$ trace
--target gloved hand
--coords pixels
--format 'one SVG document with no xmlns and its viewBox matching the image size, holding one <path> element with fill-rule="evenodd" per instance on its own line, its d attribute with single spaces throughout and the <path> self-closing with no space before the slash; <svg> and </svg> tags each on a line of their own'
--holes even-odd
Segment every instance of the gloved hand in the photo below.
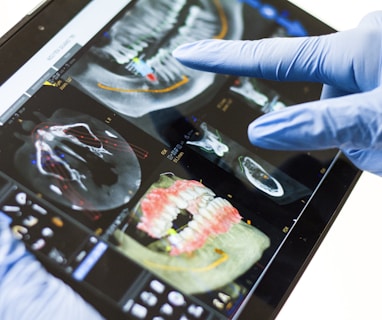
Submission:
<svg viewBox="0 0 382 320">
<path fill-rule="evenodd" d="M 21 242 L 14 239 L 8 226 L 6 220 L 0 215 L 0 319 L 4 320 L 23 319 L 43 319 L 86 319 L 97 320 L 102 318 L 99 314 L 68 286 L 45 271 L 41 265 L 30 253 L 26 251 L 24 246 Z"/>
<path fill-rule="evenodd" d="M 284 150 L 309 150 L 339 147 L 353 163 L 362 169 L 382 176 L 382 10 L 367 15 L 355 29 L 317 37 L 267 39 L 252 41 L 240 41 L 206 40 L 183 45 L 176 49 L 173 54 L 180 62 L 190 67 L 212 72 L 270 79 L 284 81 L 310 81 L 324 83 L 321 100 L 302 104 L 279 111 L 269 113 L 255 120 L 248 128 L 249 139 L 254 144 L 264 148 Z"/>
</svg>

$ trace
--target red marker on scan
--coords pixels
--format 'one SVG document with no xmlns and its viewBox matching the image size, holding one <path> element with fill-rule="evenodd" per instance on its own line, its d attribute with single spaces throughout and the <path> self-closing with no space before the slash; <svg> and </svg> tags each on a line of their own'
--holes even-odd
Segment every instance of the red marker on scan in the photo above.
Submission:
<svg viewBox="0 0 382 320">
<path fill-rule="evenodd" d="M 132 61 L 133 62 L 133 66 L 138 73 L 142 76 L 147 78 L 150 82 L 155 84 L 159 81 L 154 73 L 154 70 L 144 61 L 138 58 L 139 57 L 134 57 Z"/>
</svg>

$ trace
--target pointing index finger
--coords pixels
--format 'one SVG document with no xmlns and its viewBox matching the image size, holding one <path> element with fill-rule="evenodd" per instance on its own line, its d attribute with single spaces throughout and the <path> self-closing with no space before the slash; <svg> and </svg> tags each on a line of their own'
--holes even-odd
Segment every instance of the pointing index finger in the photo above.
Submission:
<svg viewBox="0 0 382 320">
<path fill-rule="evenodd" d="M 269 79 L 283 81 L 310 81 L 338 85 L 343 78 L 347 90 L 357 90 L 353 74 L 349 67 L 352 65 L 343 59 L 343 47 L 333 46 L 334 39 L 338 34 L 324 36 L 293 38 L 277 38 L 248 41 L 226 40 L 204 40 L 182 45 L 173 52 L 174 57 L 187 66 L 193 68 L 211 72 Z"/>
</svg>

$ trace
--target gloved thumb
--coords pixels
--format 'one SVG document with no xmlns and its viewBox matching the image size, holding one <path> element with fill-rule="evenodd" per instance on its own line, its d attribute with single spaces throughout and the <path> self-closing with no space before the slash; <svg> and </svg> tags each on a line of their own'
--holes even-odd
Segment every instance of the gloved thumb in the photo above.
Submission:
<svg viewBox="0 0 382 320">
<path fill-rule="evenodd" d="M 382 129 L 382 106 L 375 104 L 381 103 L 382 87 L 369 92 L 350 95 L 342 97 L 306 103 L 282 110 L 269 113 L 257 119 L 251 123 L 248 129 L 248 135 L 252 144 L 268 149 L 287 150 L 308 150 L 338 148 L 342 150 L 356 166 L 365 170 L 382 173 L 382 150 Z"/>
</svg>

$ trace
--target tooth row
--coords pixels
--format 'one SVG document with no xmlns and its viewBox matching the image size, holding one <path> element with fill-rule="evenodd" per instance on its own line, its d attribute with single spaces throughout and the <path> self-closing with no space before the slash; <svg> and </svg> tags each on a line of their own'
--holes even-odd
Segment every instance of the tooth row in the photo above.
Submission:
<svg viewBox="0 0 382 320">
<path fill-rule="evenodd" d="M 174 82 L 181 77 L 181 75 L 185 74 L 185 68 L 172 56 L 171 52 L 167 49 L 159 49 L 158 53 L 152 58 L 146 61 L 150 65 L 160 77 L 160 78 L 166 82 Z"/>
<path fill-rule="evenodd" d="M 126 15 L 124 19 L 117 23 L 111 30 L 112 36 L 125 47 L 130 48 L 131 51 L 137 50 L 133 56 L 134 58 L 140 50 L 146 47 L 149 40 L 155 40 L 155 38 L 172 29 L 178 18 L 179 13 L 186 3 L 186 0 L 180 0 L 176 1 L 156 1 L 153 8 L 152 2 L 148 5 L 143 3 L 132 12 Z M 153 29 L 153 23 L 155 26 Z"/>
<path fill-rule="evenodd" d="M 187 206 L 187 202 L 180 198 L 175 196 L 169 196 L 167 200 L 170 204 L 166 205 L 162 210 L 161 213 L 156 215 L 156 217 L 150 219 L 144 215 L 142 216 L 138 225 L 139 229 L 144 231 L 154 238 L 161 238 L 167 235 L 168 230 L 172 228 L 172 221 L 175 220 L 181 209 L 185 209 Z"/>
<path fill-rule="evenodd" d="M 167 235 L 168 230 L 172 228 L 172 221 L 175 220 L 180 211 L 176 206 L 168 204 L 163 208 L 161 213 L 157 217 L 150 220 L 144 215 L 142 216 L 139 225 L 138 223 L 138 228 L 146 232 L 151 236 L 155 238 L 161 238 Z"/>
<path fill-rule="evenodd" d="M 178 196 L 188 201 L 196 199 L 204 199 L 210 199 L 214 197 L 216 195 L 209 188 L 203 187 L 197 187 L 199 186 L 191 188 L 181 191 Z"/>
<path fill-rule="evenodd" d="M 216 32 L 216 25 L 217 25 L 215 17 L 211 14 L 202 10 L 200 7 L 194 6 L 190 8 L 190 13 L 185 22 L 184 26 L 179 28 L 178 35 L 174 40 L 175 44 L 174 47 L 183 43 L 198 40 L 209 37 L 213 36 Z"/>
<path fill-rule="evenodd" d="M 177 21 L 179 13 L 186 4 L 186 0 L 179 0 L 174 3 L 168 1 L 156 2 L 160 10 L 152 10 L 148 5 L 137 12 L 142 14 L 127 15 L 124 20 L 114 26 L 111 31 L 113 42 L 103 49 L 120 64 L 127 64 L 142 51 L 149 46 L 149 41 L 169 31 Z M 216 33 L 216 18 L 210 13 L 203 11 L 200 7 L 192 6 L 184 26 L 179 29 L 179 33 L 171 40 L 168 48 L 159 50 L 156 56 L 146 62 L 156 71 L 161 80 L 168 82 L 174 82 L 186 73 L 185 68 L 172 57 L 171 52 L 179 45 L 183 43 L 210 37 Z M 157 22 L 157 28 L 152 28 L 153 21 Z M 128 70 L 134 72 L 131 65 L 127 66 Z M 142 16 L 146 22 L 148 23 L 142 23 Z"/>
<path fill-rule="evenodd" d="M 116 60 L 116 62 L 120 64 L 124 64 L 128 62 L 136 56 L 137 51 L 128 48 L 123 46 L 122 44 L 115 40 L 113 40 L 111 44 L 104 48 L 105 51 Z"/>
<path fill-rule="evenodd" d="M 184 229 L 181 233 L 175 235 L 171 235 L 168 239 L 173 247 L 171 254 L 174 255 L 180 254 L 186 252 L 191 252 L 199 248 L 214 231 L 209 229 L 212 225 L 221 224 L 225 225 L 219 228 L 222 230 L 229 230 L 231 224 L 237 222 L 232 219 L 224 219 L 229 217 L 220 217 L 216 214 L 222 209 L 230 209 L 234 207 L 226 200 L 222 198 L 214 198 L 214 199 L 207 208 L 200 208 L 199 213 L 200 214 L 194 215 L 193 220 L 188 223 L 188 227 Z"/>
<path fill-rule="evenodd" d="M 167 203 L 163 207 L 160 213 L 156 213 L 154 218 L 148 218 L 144 213 L 137 227 L 155 238 L 161 238 L 168 236 L 168 240 L 172 247 L 170 254 L 175 255 L 187 252 L 191 252 L 203 246 L 206 240 L 210 235 L 225 232 L 230 228 L 233 223 L 237 223 L 241 218 L 236 209 L 227 200 L 217 197 L 216 199 L 214 192 L 197 181 L 177 180 L 172 186 L 166 189 L 167 196 L 162 200 Z M 193 220 L 189 222 L 187 227 L 181 233 L 168 235 L 168 231 L 172 228 L 172 224 L 182 209 L 188 209 L 193 215 Z M 153 191 L 147 198 L 155 197 L 157 193 Z"/>
<path fill-rule="evenodd" d="M 202 11 L 200 7 L 194 6 L 190 8 L 190 13 L 186 20 L 185 25 L 178 29 L 178 33 L 170 42 L 168 48 L 160 50 L 157 55 L 148 61 L 148 62 L 166 83 L 180 78 L 180 76 L 189 73 L 177 60 L 173 58 L 171 52 L 178 46 L 185 43 L 203 39 L 205 38 L 209 38 L 216 33 L 216 23 L 209 23 L 208 20 L 214 20 L 213 16 Z M 204 17 L 201 21 L 200 16 Z"/>
<path fill-rule="evenodd" d="M 129 14 L 122 20 L 113 26 L 110 32 L 112 40 L 110 44 L 103 49 L 112 56 L 120 64 L 125 64 L 138 55 L 143 49 L 147 48 L 150 40 L 154 40 L 164 32 L 163 27 L 164 29 L 163 19 L 167 17 L 158 17 L 158 13 L 160 14 L 160 12 L 154 14 L 152 10 L 137 11 L 136 15 Z M 158 27 L 153 29 L 151 25 L 153 20 L 158 22 Z M 166 30 L 171 27 L 174 23 L 166 23 Z M 142 17 L 147 21 L 151 23 L 142 23 Z"/>
<path fill-rule="evenodd" d="M 144 213 L 138 226 L 138 228 L 146 232 L 151 236 L 155 238 L 160 238 L 166 236 L 168 231 L 172 226 L 172 221 L 175 220 L 180 211 L 180 210 L 188 208 L 192 202 L 197 202 L 196 207 L 205 206 L 212 200 L 215 194 L 209 189 L 200 184 L 195 181 L 181 181 L 179 180 L 176 185 L 174 183 L 174 188 L 180 189 L 180 191 L 174 193 L 171 189 L 165 201 L 167 204 L 162 208 L 161 213 L 155 215 L 156 217 L 150 219 Z M 145 198 L 155 201 L 155 199 L 158 195 L 154 192 L 153 192 Z"/>
</svg>

